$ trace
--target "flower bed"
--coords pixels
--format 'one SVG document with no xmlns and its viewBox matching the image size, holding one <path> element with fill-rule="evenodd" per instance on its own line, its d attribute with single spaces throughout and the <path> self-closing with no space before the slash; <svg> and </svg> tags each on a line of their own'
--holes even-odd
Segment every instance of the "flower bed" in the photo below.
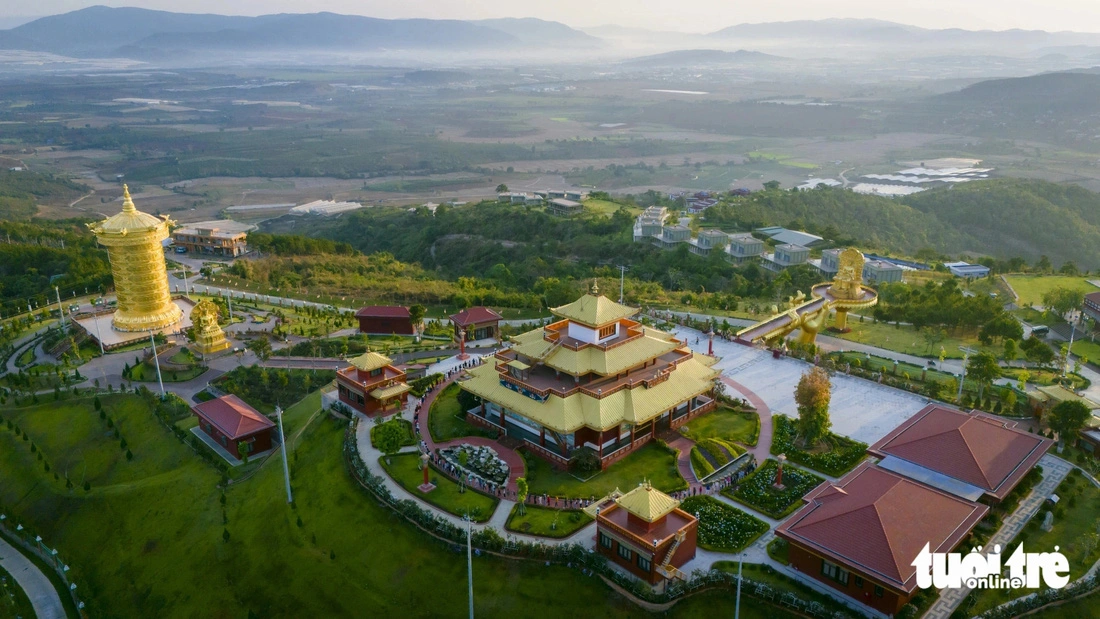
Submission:
<svg viewBox="0 0 1100 619">
<path fill-rule="evenodd" d="M 463 444 L 456 447 L 443 448 L 439 450 L 440 455 L 449 463 L 468 473 L 471 473 L 484 480 L 497 485 L 502 485 L 507 482 L 510 471 L 509 465 L 497 455 L 495 451 L 488 447 Z"/>
<path fill-rule="evenodd" d="M 782 481 L 785 487 L 781 490 L 774 487 L 778 463 L 772 459 L 768 459 L 753 473 L 744 479 L 732 493 L 727 489 L 723 493 L 737 501 L 755 509 L 773 518 L 781 518 L 795 511 L 801 504 L 801 500 L 804 495 L 821 483 L 823 479 L 811 473 L 789 465 L 784 466 Z"/>
<path fill-rule="evenodd" d="M 708 496 L 693 496 L 684 500 L 680 508 L 693 514 L 699 519 L 698 532 L 698 545 L 705 549 L 722 552 L 738 552 L 747 547 L 769 529 L 768 524 L 740 510 L 725 504 L 718 500 Z"/>
<path fill-rule="evenodd" d="M 811 453 L 795 446 L 794 442 L 797 432 L 794 421 L 784 415 L 774 415 L 773 420 L 774 431 L 771 449 L 773 455 L 785 454 L 790 461 L 832 476 L 839 476 L 851 470 L 865 457 L 867 445 L 849 438 L 830 433 L 825 440 L 831 447 L 828 451 L 820 453 Z"/>
</svg>

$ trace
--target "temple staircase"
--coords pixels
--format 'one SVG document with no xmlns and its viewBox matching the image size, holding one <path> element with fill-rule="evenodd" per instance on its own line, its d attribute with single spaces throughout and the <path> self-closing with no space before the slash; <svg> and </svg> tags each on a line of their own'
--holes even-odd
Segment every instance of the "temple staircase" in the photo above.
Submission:
<svg viewBox="0 0 1100 619">
<path fill-rule="evenodd" d="M 657 567 L 656 571 L 663 577 L 670 580 L 675 579 L 685 580 L 685 574 L 680 570 L 670 564 L 678 548 L 686 537 L 686 530 L 681 530 L 676 535 L 673 543 L 670 547 L 662 563 Z"/>
</svg>

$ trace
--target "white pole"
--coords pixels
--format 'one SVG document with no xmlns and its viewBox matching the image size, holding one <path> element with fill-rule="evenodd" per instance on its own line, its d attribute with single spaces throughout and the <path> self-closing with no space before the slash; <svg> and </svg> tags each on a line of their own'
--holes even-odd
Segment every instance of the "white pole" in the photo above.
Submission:
<svg viewBox="0 0 1100 619">
<path fill-rule="evenodd" d="M 99 317 L 95 313 L 94 304 L 93 307 L 93 319 L 95 323 L 97 332 L 97 338 L 101 351 L 101 356 L 105 355 L 105 351 L 102 338 L 101 333 L 99 322 Z"/>
<path fill-rule="evenodd" d="M 287 452 L 288 449 L 287 438 L 284 433 L 282 416 L 283 412 L 281 407 L 277 406 L 275 411 L 277 416 L 280 437 L 282 444 L 282 459 L 287 496 L 287 500 L 288 504 L 293 503 L 292 493 L 289 476 L 289 470 Z"/>
<path fill-rule="evenodd" d="M 468 515 L 465 517 L 468 525 L 467 535 L 468 581 L 468 598 L 469 618 L 474 619 L 474 606 L 473 585 L 472 562 L 472 521 Z"/>
<path fill-rule="evenodd" d="M 150 336 L 158 381 L 160 388 L 162 399 L 163 400 L 166 396 L 165 390 L 163 384 L 160 367 L 159 366 L 159 360 L 155 341 L 154 332 L 150 330 Z"/>
<path fill-rule="evenodd" d="M 59 293 L 59 288 L 55 285 L 55 291 L 57 298 L 59 308 L 60 318 L 63 326 L 67 324 L 65 318 L 64 309 L 62 305 L 61 300 Z"/>
<path fill-rule="evenodd" d="M 1068 372 L 1070 364 L 1070 358 L 1075 337 L 1076 317 L 1071 323 L 1071 335 L 1067 349 L 1066 357 L 1064 359 L 1062 376 L 1065 377 Z"/>
<path fill-rule="evenodd" d="M 735 607 L 735 615 L 734 619 L 739 619 L 739 611 L 741 592 L 742 573 L 743 557 L 743 552 L 739 557 L 739 564 L 737 580 L 737 587 Z"/>
</svg>

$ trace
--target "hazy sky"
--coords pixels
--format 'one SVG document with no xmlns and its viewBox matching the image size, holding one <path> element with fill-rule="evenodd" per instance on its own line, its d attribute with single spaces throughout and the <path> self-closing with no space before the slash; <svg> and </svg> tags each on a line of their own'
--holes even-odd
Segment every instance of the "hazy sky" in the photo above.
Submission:
<svg viewBox="0 0 1100 619">
<path fill-rule="evenodd" d="M 497 17 L 540 17 L 582 27 L 612 23 L 617 25 L 692 32 L 710 32 L 737 23 L 837 17 L 869 17 L 934 28 L 1003 29 L 1012 28 L 1100 32 L 1100 0 L 906 0 L 899 2 L 876 0 L 308 0 L 133 0 L 125 1 L 41 0 L 31 3 L 1 0 L 0 17 L 62 13 L 92 5 L 131 6 L 185 12 L 203 12 L 246 15 L 285 12 L 298 13 L 328 11 L 391 18 L 420 17 L 462 19 Z"/>
</svg>

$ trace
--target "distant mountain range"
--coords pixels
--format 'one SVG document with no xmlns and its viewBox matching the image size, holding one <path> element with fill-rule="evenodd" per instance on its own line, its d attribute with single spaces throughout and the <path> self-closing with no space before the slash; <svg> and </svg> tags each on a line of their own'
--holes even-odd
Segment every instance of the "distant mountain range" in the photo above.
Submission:
<svg viewBox="0 0 1100 619">
<path fill-rule="evenodd" d="M 886 21 L 870 19 L 836 18 L 832 19 L 741 24 L 722 29 L 705 36 L 709 39 L 719 41 L 761 40 L 800 40 L 813 43 L 832 42 L 847 45 L 871 45 L 895 48 L 904 47 L 939 46 L 943 48 L 960 48 L 993 47 L 1008 51 L 1021 51 L 1020 47 L 1031 48 L 1059 45 L 1100 45 L 1100 33 L 1064 32 L 1050 32 L 1039 30 L 1002 30 L 928 29 Z"/>
<path fill-rule="evenodd" d="M 710 49 L 693 49 L 689 50 L 680 50 L 629 59 L 622 62 L 623 66 L 642 68 L 712 65 L 729 65 L 783 61 L 788 59 L 778 56 L 749 50 L 726 51 Z"/>
<path fill-rule="evenodd" d="M 97 6 L 64 14 L 41 18 L 9 30 L 0 31 L 0 49 L 26 49 L 79 57 L 100 56 L 122 56 L 136 58 L 157 58 L 180 53 L 241 51 L 318 50 L 368 51 L 377 50 L 480 50 L 512 48 L 537 42 L 542 46 L 598 47 L 601 43 L 599 39 L 559 23 L 533 19 L 499 19 L 477 21 L 414 19 L 391 20 L 330 13 L 278 14 L 249 17 L 176 13 L 135 8 L 113 8 Z"/>
</svg>

